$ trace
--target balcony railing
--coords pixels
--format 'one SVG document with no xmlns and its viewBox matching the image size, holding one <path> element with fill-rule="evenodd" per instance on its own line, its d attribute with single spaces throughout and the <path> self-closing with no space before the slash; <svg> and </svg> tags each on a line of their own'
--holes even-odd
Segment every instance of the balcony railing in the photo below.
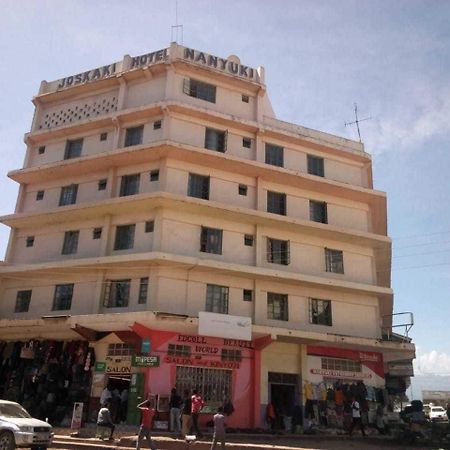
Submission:
<svg viewBox="0 0 450 450">
<path fill-rule="evenodd" d="M 390 315 L 386 315 L 382 317 L 382 331 L 383 339 L 391 341 L 411 342 L 411 338 L 409 336 L 409 332 L 414 324 L 414 317 L 412 312 L 402 312 L 400 313 L 395 313 Z"/>
</svg>

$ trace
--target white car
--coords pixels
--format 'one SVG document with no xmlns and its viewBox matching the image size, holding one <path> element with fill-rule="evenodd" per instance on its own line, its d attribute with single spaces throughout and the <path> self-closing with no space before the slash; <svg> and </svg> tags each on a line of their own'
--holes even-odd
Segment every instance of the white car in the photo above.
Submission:
<svg viewBox="0 0 450 450">
<path fill-rule="evenodd" d="M 16 448 L 30 448 L 34 450 L 46 450 L 50 445 L 53 438 L 52 426 L 46 422 L 33 418 L 30 415 L 22 406 L 14 402 L 4 400 L 0 400 L 0 450 L 12 450 Z"/>
<path fill-rule="evenodd" d="M 431 406 L 430 409 L 429 413 L 429 417 L 431 421 L 437 421 L 441 420 L 444 421 L 448 420 L 446 411 L 443 407 L 439 406 Z"/>
</svg>

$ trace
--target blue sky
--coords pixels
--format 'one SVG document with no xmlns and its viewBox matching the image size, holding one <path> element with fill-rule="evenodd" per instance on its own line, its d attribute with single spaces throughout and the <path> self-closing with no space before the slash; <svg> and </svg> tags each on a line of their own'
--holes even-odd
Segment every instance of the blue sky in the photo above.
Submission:
<svg viewBox="0 0 450 450">
<path fill-rule="evenodd" d="M 245 65 L 265 67 L 268 91 L 278 118 L 350 138 L 357 138 L 356 130 L 343 125 L 353 119 L 353 103 L 358 102 L 360 116 L 373 118 L 360 124 L 366 151 L 373 155 L 375 188 L 388 193 L 389 232 L 393 240 L 393 266 L 392 275 L 396 312 L 413 311 L 416 323 L 410 333 L 418 347 L 417 371 L 450 375 L 450 341 L 447 336 L 450 316 L 450 186 L 447 173 L 450 168 L 449 134 L 450 130 L 450 1 L 380 0 L 341 1 L 267 0 L 178 0 L 178 18 L 183 27 L 183 45 L 221 56 L 237 54 Z M 168 46 L 171 39 L 171 25 L 175 24 L 175 1 L 70 1 L 0 0 L 0 43 L 1 49 L 0 80 L 2 99 L 0 106 L 0 190 L 0 214 L 13 213 L 18 186 L 5 176 L 9 170 L 22 167 L 25 148 L 22 135 L 29 130 L 33 113 L 32 96 L 36 94 L 42 79 L 53 80 L 121 59 L 124 54 L 137 55 Z M 0 225 L 0 255 L 4 254 L 9 233 L 8 228 Z"/>
</svg>

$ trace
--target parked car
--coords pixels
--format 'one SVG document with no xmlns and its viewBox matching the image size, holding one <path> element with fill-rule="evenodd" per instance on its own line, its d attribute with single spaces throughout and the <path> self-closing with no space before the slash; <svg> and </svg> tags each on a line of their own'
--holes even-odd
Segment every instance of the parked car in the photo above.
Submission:
<svg viewBox="0 0 450 450">
<path fill-rule="evenodd" d="M 445 409 L 443 407 L 439 406 L 431 406 L 430 408 L 429 417 L 431 421 L 444 421 L 448 420 L 447 414 Z"/>
<path fill-rule="evenodd" d="M 50 445 L 53 438 L 52 426 L 46 422 L 33 418 L 22 406 L 14 402 L 4 400 L 0 400 L 0 450 L 12 450 L 16 448 L 30 448 L 34 450 L 46 450 Z"/>
</svg>

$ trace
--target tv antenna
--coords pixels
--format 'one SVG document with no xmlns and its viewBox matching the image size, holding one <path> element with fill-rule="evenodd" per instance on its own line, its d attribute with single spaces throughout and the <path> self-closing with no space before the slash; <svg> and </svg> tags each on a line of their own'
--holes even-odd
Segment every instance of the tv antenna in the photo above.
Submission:
<svg viewBox="0 0 450 450">
<path fill-rule="evenodd" d="M 179 33 L 181 37 L 181 44 L 183 44 L 183 25 L 179 24 L 178 23 L 178 0 L 176 0 L 175 7 L 175 25 L 171 25 L 171 42 L 178 42 Z"/>
<path fill-rule="evenodd" d="M 355 119 L 355 121 L 345 123 L 345 126 L 350 126 L 356 124 L 357 129 L 360 143 L 362 142 L 361 137 L 361 135 L 359 125 L 360 122 L 372 119 L 372 117 L 362 118 L 364 119 L 358 119 L 358 114 L 357 105 L 355 101 L 354 105 Z"/>
</svg>

